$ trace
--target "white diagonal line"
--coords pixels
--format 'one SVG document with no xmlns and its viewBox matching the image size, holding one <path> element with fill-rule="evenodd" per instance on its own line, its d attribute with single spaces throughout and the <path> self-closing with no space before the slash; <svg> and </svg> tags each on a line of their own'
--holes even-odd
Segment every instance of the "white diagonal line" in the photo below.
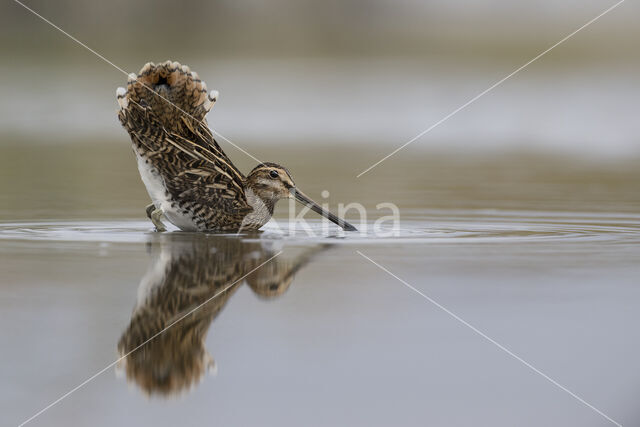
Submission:
<svg viewBox="0 0 640 427">
<path fill-rule="evenodd" d="M 504 346 L 493 339 L 436 301 L 390 271 L 386 268 L 359 251 L 355 251 L 360 255 L 367 260 L 400 282 L 413 291 L 421 296 L 441 310 L 477 334 L 497 347 L 501 350 L 562 390 L 612 423 L 619 427 L 623 426 L 576 394 L 541 371 Z"/>
<path fill-rule="evenodd" d="M 400 146 L 384 157 L 361 172 L 355 177 L 358 178 L 366 173 L 384 161 L 420 138 L 453 116 L 486 94 L 528 66 L 588 26 L 623 3 L 626 0 L 621 0 L 613 5 L 571 33 L 524 64 L 486 89 L 478 94 L 462 105 L 451 112 L 441 119 Z"/>
<path fill-rule="evenodd" d="M 21 6 L 71 39 L 101 59 L 127 76 L 130 75 L 126 71 L 109 60 L 58 26 L 18 0 L 12 0 Z M 173 106 L 187 116 L 201 123 L 203 122 L 197 119 L 176 105 L 165 97 L 159 94 L 147 85 L 136 78 L 136 81 L 152 93 L 161 98 Z M 211 132 L 219 137 L 243 153 L 259 163 L 263 162 L 215 130 L 211 129 Z"/>
<path fill-rule="evenodd" d="M 72 389 L 67 392 L 33 415 L 21 423 L 18 427 L 22 427 L 45 412 L 49 409 L 62 401 L 76 391 L 81 388 L 106 371 L 116 365 L 122 360 L 148 343 L 205 305 L 260 268 L 281 254 L 282 250 L 262 263 L 209 298 L 174 321 L 142 343 L 82 382 Z"/>
</svg>

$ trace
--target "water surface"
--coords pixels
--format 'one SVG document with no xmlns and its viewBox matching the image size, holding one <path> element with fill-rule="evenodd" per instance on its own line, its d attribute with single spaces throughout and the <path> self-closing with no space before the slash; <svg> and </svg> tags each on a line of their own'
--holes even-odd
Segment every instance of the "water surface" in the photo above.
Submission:
<svg viewBox="0 0 640 427">
<path fill-rule="evenodd" d="M 434 154 L 402 160 L 414 173 L 400 176 L 389 166 L 371 174 L 367 181 L 353 179 L 350 159 L 336 160 L 336 172 L 329 176 L 283 149 L 298 184 L 315 197 L 328 188 L 330 205 L 355 200 L 366 206 L 369 226 L 383 213 L 375 205 L 390 200 L 401 208 L 401 224 L 387 236 L 345 233 L 335 227 L 323 234 L 320 220 L 310 217 L 315 236 L 289 229 L 285 205 L 262 233 L 249 235 L 207 235 L 181 232 L 155 233 L 142 213 L 147 200 L 128 150 L 116 148 L 90 149 L 69 145 L 34 156 L 33 149 L 11 147 L 11 160 L 3 159 L 4 173 L 14 178 L 3 182 L 0 231 L 0 335 L 3 339 L 0 404 L 4 424 L 17 425 L 106 366 L 110 368 L 32 421 L 32 425 L 66 425 L 70 421 L 94 425 L 352 425 L 466 425 L 525 426 L 558 425 L 604 426 L 607 420 L 523 365 L 365 258 L 359 251 L 622 424 L 633 425 L 638 421 L 635 398 L 640 380 L 636 357 L 638 351 L 640 226 L 637 168 L 627 161 L 612 165 L 525 156 L 506 157 L 496 161 Z M 37 158 L 38 175 L 26 172 L 25 165 Z M 89 170 L 85 165 L 97 151 L 101 157 Z"/>
</svg>

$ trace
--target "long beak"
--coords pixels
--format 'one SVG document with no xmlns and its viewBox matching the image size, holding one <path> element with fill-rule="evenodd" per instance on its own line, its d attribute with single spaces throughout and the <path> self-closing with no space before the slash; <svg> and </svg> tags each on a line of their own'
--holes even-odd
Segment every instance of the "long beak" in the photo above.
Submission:
<svg viewBox="0 0 640 427">
<path fill-rule="evenodd" d="M 299 202 L 308 207 L 315 212 L 325 217 L 342 228 L 343 230 L 348 231 L 357 231 L 357 229 L 352 225 L 325 209 L 324 209 L 311 199 L 303 193 L 295 188 L 291 188 L 290 192 Z"/>
</svg>

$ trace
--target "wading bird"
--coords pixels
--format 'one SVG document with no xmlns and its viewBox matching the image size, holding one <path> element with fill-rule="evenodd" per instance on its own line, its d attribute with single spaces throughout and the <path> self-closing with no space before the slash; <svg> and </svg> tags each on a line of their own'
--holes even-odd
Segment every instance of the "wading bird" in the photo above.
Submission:
<svg viewBox="0 0 640 427">
<path fill-rule="evenodd" d="M 185 65 L 168 61 L 161 64 L 146 63 L 138 75 L 130 74 L 126 89 L 119 87 L 116 93 L 119 105 L 118 118 L 131 137 L 141 177 L 153 202 L 145 210 L 158 231 L 165 231 L 162 216 L 183 231 L 244 231 L 257 230 L 270 220 L 277 201 L 284 198 L 293 198 L 348 231 L 356 231 L 355 227 L 318 205 L 297 188 L 288 170 L 275 163 L 260 163 L 245 177 L 233 164 L 215 140 L 204 118 L 216 101 L 218 95 L 216 91 L 207 92 L 206 84 Z"/>
</svg>

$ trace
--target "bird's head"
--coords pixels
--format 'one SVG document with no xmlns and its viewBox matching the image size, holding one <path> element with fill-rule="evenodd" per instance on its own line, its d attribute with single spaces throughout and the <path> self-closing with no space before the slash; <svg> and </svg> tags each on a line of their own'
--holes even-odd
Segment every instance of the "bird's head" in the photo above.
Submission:
<svg viewBox="0 0 640 427">
<path fill-rule="evenodd" d="M 358 231 L 355 227 L 323 208 L 299 190 L 296 186 L 288 170 L 284 167 L 274 163 L 266 162 L 260 164 L 253 169 L 247 177 L 246 182 L 247 187 L 251 189 L 255 195 L 268 205 L 272 206 L 279 200 L 285 198 L 294 198 L 299 202 L 338 225 L 347 231 Z"/>
<path fill-rule="evenodd" d="M 291 189 L 295 187 L 294 181 L 286 168 L 277 164 L 268 162 L 266 163 L 261 163 L 252 170 L 247 177 L 247 186 L 261 199 L 267 201 L 267 200 L 275 202 L 284 198 L 292 198 Z"/>
</svg>

